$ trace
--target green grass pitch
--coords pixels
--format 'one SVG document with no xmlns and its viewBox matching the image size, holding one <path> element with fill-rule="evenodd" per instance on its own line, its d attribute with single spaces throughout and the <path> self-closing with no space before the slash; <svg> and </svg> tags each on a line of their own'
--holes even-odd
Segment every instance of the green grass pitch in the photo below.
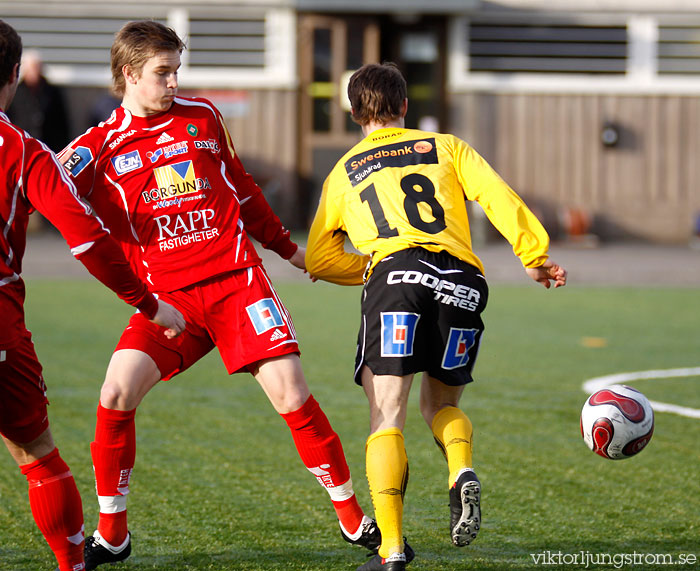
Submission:
<svg viewBox="0 0 700 571">
<path fill-rule="evenodd" d="M 447 467 L 417 409 L 418 387 L 414 387 L 405 435 L 411 475 L 405 504 L 404 531 L 418 555 L 409 569 L 419 571 L 585 569 L 565 558 L 575 553 L 614 557 L 617 564 L 589 564 L 587 569 L 669 569 L 669 565 L 623 565 L 620 554 L 669 554 L 675 561 L 690 554 L 700 557 L 700 420 L 664 413 L 656 414 L 656 430 L 650 445 L 636 458 L 613 462 L 596 456 L 585 447 L 579 433 L 578 416 L 586 396 L 580 386 L 588 378 L 619 372 L 700 366 L 698 290 L 574 287 L 553 291 L 530 285 L 492 287 L 485 319 L 487 327 L 475 372 L 476 382 L 467 388 L 461 403 L 475 427 L 475 466 L 483 484 L 483 528 L 474 544 L 459 550 L 448 542 Z M 228 376 L 215 352 L 188 371 L 148 394 L 137 415 L 137 459 L 128 506 L 135 551 L 127 563 L 109 569 L 290 571 L 352 570 L 365 561 L 363 550 L 343 543 L 327 494 L 301 464 L 285 425 L 250 375 Z M 51 426 L 62 454 L 71 467 L 83 498 L 87 534 L 96 526 L 97 510 L 89 449 L 99 391 L 107 361 L 130 310 L 99 285 L 90 281 L 34 281 L 28 284 L 27 316 L 49 388 Z M 293 314 L 302 348 L 302 359 L 309 385 L 341 437 L 361 504 L 372 513 L 364 472 L 364 446 L 368 428 L 367 404 L 362 390 L 351 382 L 360 289 L 296 282 L 277 285 Z M 26 483 L 7 453 L 0 454 L 0 570 L 53 570 L 55 562 L 32 520 L 26 498 Z M 700 379 L 689 377 L 635 382 L 650 399 L 700 408 Z M 549 564 L 536 564 L 531 554 L 549 554 Z M 698 563 L 675 568 L 699 568 Z M 604 340 L 587 344 L 585 338 Z"/>
</svg>

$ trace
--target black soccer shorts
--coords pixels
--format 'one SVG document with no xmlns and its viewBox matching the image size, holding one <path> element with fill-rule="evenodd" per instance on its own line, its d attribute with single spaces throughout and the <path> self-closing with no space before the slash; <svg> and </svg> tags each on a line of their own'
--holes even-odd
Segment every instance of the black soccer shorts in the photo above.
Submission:
<svg viewBox="0 0 700 571">
<path fill-rule="evenodd" d="M 391 255 L 379 262 L 364 287 L 361 306 L 362 318 L 358 339 L 355 374 L 355 382 L 361 385 L 361 369 L 364 364 L 376 375 L 404 375 L 424 372 L 448 385 L 457 386 L 473 381 L 471 374 L 477 355 L 484 326 L 481 316 L 488 299 L 488 286 L 479 269 L 443 251 L 436 253 L 420 248 L 410 248 Z"/>
</svg>

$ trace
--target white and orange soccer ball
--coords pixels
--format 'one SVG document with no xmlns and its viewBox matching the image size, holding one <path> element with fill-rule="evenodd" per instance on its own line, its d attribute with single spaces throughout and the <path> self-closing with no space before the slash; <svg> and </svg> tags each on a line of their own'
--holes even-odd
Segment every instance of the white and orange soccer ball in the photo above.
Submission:
<svg viewBox="0 0 700 571">
<path fill-rule="evenodd" d="M 580 423 L 581 433 L 586 444 L 590 449 L 604 458 L 616 460 L 628 458 L 637 454 L 650 442 L 654 428 L 654 415 L 650 402 L 641 392 L 626 385 L 611 385 L 592 394 L 586 401 L 581 412 Z"/>
</svg>

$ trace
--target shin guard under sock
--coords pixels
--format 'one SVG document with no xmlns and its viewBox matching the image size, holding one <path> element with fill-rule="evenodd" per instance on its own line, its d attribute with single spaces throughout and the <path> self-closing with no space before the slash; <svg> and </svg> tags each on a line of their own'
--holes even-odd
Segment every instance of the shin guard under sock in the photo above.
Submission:
<svg viewBox="0 0 700 571">
<path fill-rule="evenodd" d="M 442 409 L 435 415 L 431 426 L 436 443 L 447 459 L 449 474 L 449 487 L 452 487 L 461 471 L 472 466 L 472 437 L 473 431 L 471 422 L 465 413 L 459 408 L 450 406 Z"/>
<path fill-rule="evenodd" d="M 84 539 L 83 513 L 81 499 L 71 472 L 60 456 L 56 447 L 51 453 L 31 463 L 19 466 L 28 481 L 28 491 L 31 510 L 36 523 L 56 557 L 61 571 L 79 571 L 84 569 L 83 557 Z"/>
<path fill-rule="evenodd" d="M 98 529 L 102 537 L 111 545 L 120 545 L 126 538 L 128 531 L 126 513 L 126 496 L 129 492 L 129 483 L 135 460 L 135 409 L 130 411 L 122 411 L 104 408 L 100 403 L 97 412 L 97 421 L 95 433 L 95 441 L 90 444 L 95 474 L 97 494 L 100 505 L 100 518 L 98 524 Z"/>
<path fill-rule="evenodd" d="M 404 551 L 404 543 L 402 530 L 403 502 L 408 480 L 408 462 L 405 450 L 403 434 L 397 427 L 376 431 L 368 438 L 366 446 L 366 472 L 377 523 L 382 535 L 382 542 L 378 554 L 384 558 L 389 557 L 391 553 Z"/>
<path fill-rule="evenodd" d="M 328 491 L 339 519 L 344 529 L 352 534 L 359 528 L 364 514 L 356 499 L 342 445 L 338 436 L 333 430 L 326 416 L 312 395 L 300 408 L 289 413 L 281 414 L 289 427 L 297 450 L 306 468 L 315 475 L 320 484 Z"/>
</svg>

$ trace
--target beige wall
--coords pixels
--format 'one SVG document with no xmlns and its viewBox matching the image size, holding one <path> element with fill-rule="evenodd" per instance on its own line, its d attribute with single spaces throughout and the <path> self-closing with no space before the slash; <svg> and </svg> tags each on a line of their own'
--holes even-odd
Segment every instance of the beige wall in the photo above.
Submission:
<svg viewBox="0 0 700 571">
<path fill-rule="evenodd" d="M 293 228 L 299 228 L 306 221 L 306 213 L 302 211 L 298 198 L 297 107 L 297 95 L 295 91 L 279 90 L 247 90 L 249 105 L 247 114 L 225 118 L 236 148 L 246 168 L 255 178 L 262 188 L 268 201 L 286 225 Z"/>
<path fill-rule="evenodd" d="M 551 224 L 561 206 L 585 207 L 594 216 L 596 229 L 603 239 L 639 238 L 672 243 L 687 242 L 700 202 L 700 98 L 671 96 L 551 95 L 465 94 L 452 97 L 451 129 L 472 144 L 496 169 L 510 185 L 546 216 Z M 601 142 L 601 128 L 607 120 L 620 126 L 620 143 L 614 147 L 605 147 Z"/>
</svg>

